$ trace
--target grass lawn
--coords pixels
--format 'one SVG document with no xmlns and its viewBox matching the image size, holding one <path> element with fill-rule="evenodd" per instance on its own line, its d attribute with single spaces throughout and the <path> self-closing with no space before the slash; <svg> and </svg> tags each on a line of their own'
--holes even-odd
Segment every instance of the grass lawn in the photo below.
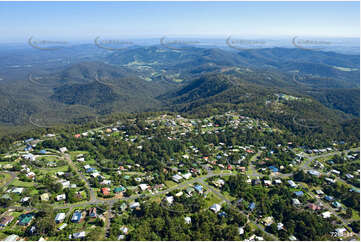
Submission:
<svg viewBox="0 0 361 242">
<path fill-rule="evenodd" d="M 222 202 L 222 199 L 221 199 L 215 195 L 211 192 L 208 195 L 206 201 L 205 199 L 206 203 L 206 207 L 208 208 L 213 205 L 213 204 Z"/>
<path fill-rule="evenodd" d="M 359 221 L 360 219 L 360 215 L 358 211 L 354 210 L 352 212 L 352 220 L 354 220 Z"/>
<path fill-rule="evenodd" d="M 76 156 L 80 154 L 86 155 L 87 153 L 88 155 L 88 151 L 73 151 L 68 153 L 70 154 L 72 160 L 76 160 Z"/>
<path fill-rule="evenodd" d="M 10 184 L 15 186 L 18 187 L 33 187 L 34 185 L 34 183 L 32 182 L 24 182 L 17 179 L 16 179 Z"/>
<path fill-rule="evenodd" d="M 0 173 L 0 187 L 4 185 L 6 183 L 11 179 L 11 175 L 7 173 Z"/>
<path fill-rule="evenodd" d="M 165 185 L 168 187 L 172 187 L 178 184 L 173 181 L 167 180 L 166 182 L 165 180 Z"/>
</svg>

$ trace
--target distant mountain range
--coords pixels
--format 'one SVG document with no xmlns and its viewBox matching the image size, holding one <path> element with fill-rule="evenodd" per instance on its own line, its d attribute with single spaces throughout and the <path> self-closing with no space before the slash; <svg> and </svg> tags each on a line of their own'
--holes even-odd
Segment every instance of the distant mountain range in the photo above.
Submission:
<svg viewBox="0 0 361 242">
<path fill-rule="evenodd" d="M 235 105 L 239 107 L 251 107 L 255 110 L 271 110 L 283 113 L 308 113 L 320 117 L 326 115 L 337 120 L 345 120 L 353 117 L 359 118 L 359 110 L 360 64 L 358 55 L 348 55 L 331 52 L 315 51 L 299 49 L 274 48 L 238 51 L 230 51 L 213 48 L 204 48 L 186 47 L 179 49 L 170 49 L 163 46 L 151 46 L 149 47 L 134 47 L 117 51 L 91 53 L 84 59 L 78 56 L 71 61 L 42 67 L 39 65 L 29 70 L 19 69 L 15 76 L 14 72 L 0 73 L 0 77 L 10 80 L 0 87 L 0 104 L 1 112 L 0 123 L 7 125 L 20 125 L 26 123 L 29 117 L 50 110 L 65 110 L 73 105 L 84 106 L 84 116 L 109 114 L 115 112 L 135 112 L 169 110 L 181 112 L 194 112 L 210 105 Z M 275 100 L 276 94 L 286 94 L 297 98 L 292 102 Z M 276 102 L 277 108 L 268 105 Z M 39 62 L 47 60 L 39 56 Z"/>
</svg>

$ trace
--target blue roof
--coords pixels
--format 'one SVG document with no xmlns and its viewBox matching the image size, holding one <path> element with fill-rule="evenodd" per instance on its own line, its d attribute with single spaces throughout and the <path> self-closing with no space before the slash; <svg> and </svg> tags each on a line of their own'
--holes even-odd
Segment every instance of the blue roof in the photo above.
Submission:
<svg viewBox="0 0 361 242">
<path fill-rule="evenodd" d="M 304 195 L 303 191 L 297 191 L 293 193 L 297 196 L 303 196 Z"/>
<path fill-rule="evenodd" d="M 96 169 L 94 168 L 89 168 L 85 171 L 88 173 L 90 173 L 94 171 Z"/>
<path fill-rule="evenodd" d="M 248 208 L 252 210 L 255 208 L 255 203 L 253 201 L 249 206 Z"/>
<path fill-rule="evenodd" d="M 269 166 L 269 169 L 273 171 L 274 172 L 278 172 L 278 168 L 277 168 L 273 166 Z"/>
<path fill-rule="evenodd" d="M 327 196 L 329 195 L 325 196 L 325 199 L 328 201 L 332 201 L 333 199 L 333 197 L 331 196 Z"/>
<path fill-rule="evenodd" d="M 81 217 L 81 213 L 79 212 L 74 212 L 74 213 L 71 220 L 74 221 L 80 221 Z"/>
<path fill-rule="evenodd" d="M 41 155 L 42 154 L 46 154 L 46 150 L 40 150 Z"/>
<path fill-rule="evenodd" d="M 218 216 L 222 217 L 226 217 L 227 213 L 223 211 L 219 213 Z"/>
<path fill-rule="evenodd" d="M 194 188 L 196 190 L 199 192 L 203 190 L 203 187 L 200 185 L 195 185 Z"/>
<path fill-rule="evenodd" d="M 25 139 L 25 143 L 26 143 L 30 142 L 34 140 L 34 138 L 30 138 L 26 140 Z"/>
</svg>

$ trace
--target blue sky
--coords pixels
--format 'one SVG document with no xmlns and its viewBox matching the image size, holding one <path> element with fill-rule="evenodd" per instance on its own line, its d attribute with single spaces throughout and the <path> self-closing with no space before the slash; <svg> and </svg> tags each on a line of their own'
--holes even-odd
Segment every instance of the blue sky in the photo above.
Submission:
<svg viewBox="0 0 361 242">
<path fill-rule="evenodd" d="M 96 36 L 113 37 L 136 37 L 140 38 L 166 36 L 192 36 L 223 37 L 228 35 L 277 37 L 284 36 L 351 37 L 359 37 L 360 21 L 360 2 L 0 2 L 0 42 L 22 41 L 28 39 L 31 35 L 40 38 L 51 38 L 73 40 L 93 40 Z"/>
</svg>

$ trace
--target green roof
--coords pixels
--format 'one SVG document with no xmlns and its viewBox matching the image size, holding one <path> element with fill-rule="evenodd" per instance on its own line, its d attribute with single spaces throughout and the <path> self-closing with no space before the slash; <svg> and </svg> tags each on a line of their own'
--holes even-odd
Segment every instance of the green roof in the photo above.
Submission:
<svg viewBox="0 0 361 242">
<path fill-rule="evenodd" d="M 31 221 L 34 216 L 35 215 L 29 214 L 24 214 L 19 217 L 20 221 L 19 220 L 19 225 L 26 225 Z"/>
</svg>

